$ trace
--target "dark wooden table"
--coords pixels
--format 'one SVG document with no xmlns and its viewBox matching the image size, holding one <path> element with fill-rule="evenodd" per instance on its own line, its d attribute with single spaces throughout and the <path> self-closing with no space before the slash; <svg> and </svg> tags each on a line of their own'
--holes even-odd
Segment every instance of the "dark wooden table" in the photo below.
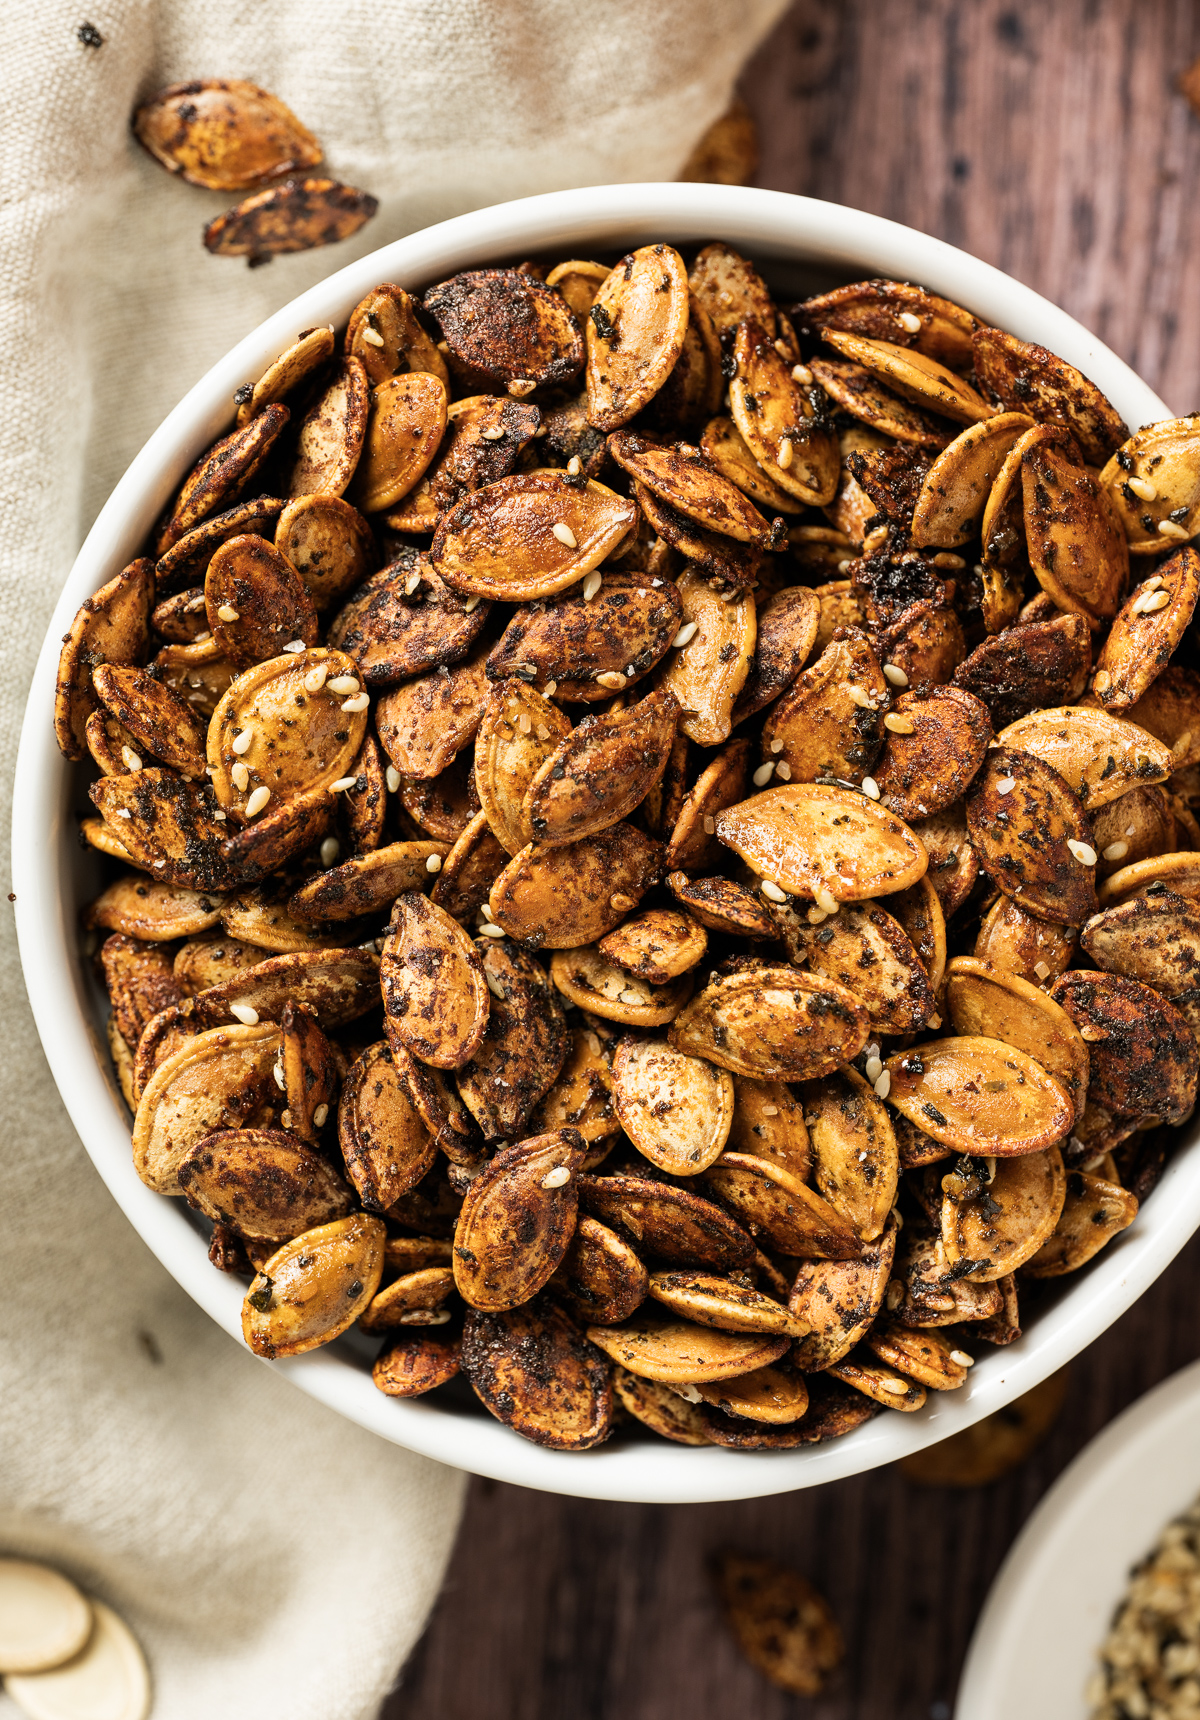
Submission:
<svg viewBox="0 0 1200 1720">
<path fill-rule="evenodd" d="M 476 1480 L 439 1605 L 386 1711 L 386 1720 L 715 1720 L 737 1713 L 763 1720 L 947 1720 L 970 1633 L 996 1569 L 1024 1519 L 1069 1459 L 1123 1406 L 1200 1353 L 1200 1239 L 1195 1240 L 1132 1311 L 1073 1364 L 1066 1406 L 1051 1437 L 1020 1469 L 991 1486 L 966 1492 L 921 1489 L 890 1468 L 810 1492 L 725 1506 L 658 1507 L 581 1503 Z M 800 0 L 745 72 L 742 89 L 761 127 L 761 184 L 872 210 L 956 243 L 1031 284 L 1096 330 L 1181 412 L 1200 405 L 1200 124 L 1175 90 L 1175 78 L 1200 52 L 1200 8 L 1181 0 Z M 705 1575 L 706 1556 L 727 1545 L 795 1562 L 828 1595 L 848 1639 L 847 1666 L 826 1697 L 807 1703 L 774 1690 L 740 1659 L 720 1624 Z"/>
</svg>

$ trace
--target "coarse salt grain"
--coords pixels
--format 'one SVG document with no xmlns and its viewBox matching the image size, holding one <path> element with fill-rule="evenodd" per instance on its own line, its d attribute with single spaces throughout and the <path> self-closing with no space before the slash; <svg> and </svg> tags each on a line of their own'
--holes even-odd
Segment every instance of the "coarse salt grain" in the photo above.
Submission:
<svg viewBox="0 0 1200 1720">
<path fill-rule="evenodd" d="M 282 647 L 283 652 L 289 654 L 301 654 L 307 650 L 306 641 L 297 639 L 289 642 Z"/>
<path fill-rule="evenodd" d="M 771 741 L 769 750 L 773 754 L 777 754 L 783 750 L 785 744 L 782 739 L 777 738 Z"/>
<path fill-rule="evenodd" d="M 1038 979 L 1043 982 L 1050 977 L 1052 970 L 1050 966 L 1043 960 L 1039 960 L 1034 966 L 1033 970 Z"/>
<path fill-rule="evenodd" d="M 785 761 L 779 761 L 776 766 L 776 775 L 782 781 L 790 781 L 792 774 L 791 766 Z"/>
<path fill-rule="evenodd" d="M 1010 793 L 1015 786 L 1015 778 L 1010 776 L 998 779 L 995 785 L 997 793 L 1001 795 L 1006 795 Z"/>
</svg>

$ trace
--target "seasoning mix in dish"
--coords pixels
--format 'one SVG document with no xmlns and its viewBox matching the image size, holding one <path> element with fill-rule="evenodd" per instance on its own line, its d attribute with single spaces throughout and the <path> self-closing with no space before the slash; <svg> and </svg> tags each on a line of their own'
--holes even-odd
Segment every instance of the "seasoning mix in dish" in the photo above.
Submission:
<svg viewBox="0 0 1200 1720">
<path fill-rule="evenodd" d="M 1101 1668 L 1089 1682 L 1088 1699 L 1092 1720 L 1188 1720 L 1200 1710 L 1200 1505 L 1199 1501 L 1167 1527 L 1154 1550 L 1133 1570 L 1126 1596 L 1119 1607 L 1101 1653 Z"/>
<path fill-rule="evenodd" d="M 1011 1343 L 1055 1278 L 1083 1267 L 1135 1218 L 1196 1099 L 1200 1010 L 1200 686 L 1190 625 L 1200 583 L 1200 417 L 1129 429 L 1091 382 L 1063 360 L 910 283 L 860 281 L 784 310 L 750 261 L 717 242 L 689 257 L 654 243 L 619 259 L 470 269 L 423 291 L 383 282 L 356 307 L 345 330 L 311 328 L 235 396 L 233 424 L 184 479 L 140 557 L 83 605 L 63 646 L 55 724 L 66 757 L 94 765 L 82 835 L 113 867 L 85 918 L 112 1005 L 108 1034 L 142 1180 L 210 1221 L 214 1266 L 247 1279 L 243 1333 L 260 1356 L 293 1356 L 357 1329 L 380 1340 L 374 1383 L 397 1398 L 436 1390 L 461 1372 L 491 1414 L 540 1444 L 579 1451 L 641 1425 L 682 1444 L 775 1450 L 819 1442 L 963 1384 L 980 1345 Z"/>
</svg>

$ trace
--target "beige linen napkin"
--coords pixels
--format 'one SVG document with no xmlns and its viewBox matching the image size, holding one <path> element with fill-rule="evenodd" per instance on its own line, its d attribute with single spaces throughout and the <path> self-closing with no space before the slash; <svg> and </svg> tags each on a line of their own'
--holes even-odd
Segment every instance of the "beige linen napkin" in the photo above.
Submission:
<svg viewBox="0 0 1200 1720">
<path fill-rule="evenodd" d="M 774 0 L 293 0 L 9 0 L 4 19 L 5 100 L 0 153 L 0 377 L 0 627 L 9 666 L 0 696 L 0 746 L 12 762 L 30 669 L 56 595 L 88 523 L 135 451 L 190 383 L 267 313 L 340 264 L 427 222 L 502 199 L 576 184 L 673 178 L 704 127 L 725 107 L 740 63 L 784 7 Z M 353 1720 L 373 1714 L 432 1603 L 456 1525 L 462 1478 L 373 1438 L 296 1391 L 223 1335 L 179 1290 L 133 1233 L 93 1172 L 63 1112 L 38 1048 L 6 915 L 0 989 L 4 1136 L 0 1172 L 0 1548 L 54 1561 L 128 1617 L 151 1657 L 158 1717 Z M 324 143 L 332 172 L 380 198 L 380 215 L 350 244 L 249 268 L 202 251 L 201 226 L 230 201 L 167 177 L 129 139 L 131 107 L 161 84 L 198 76 L 245 76 L 282 95 Z M 98 49 L 78 38 L 85 21 L 104 37 Z"/>
</svg>

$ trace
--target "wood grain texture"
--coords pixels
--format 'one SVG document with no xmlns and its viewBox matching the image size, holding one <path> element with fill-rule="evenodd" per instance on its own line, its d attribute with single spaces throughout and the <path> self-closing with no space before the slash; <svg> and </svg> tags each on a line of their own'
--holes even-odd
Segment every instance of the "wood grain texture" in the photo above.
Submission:
<svg viewBox="0 0 1200 1720">
<path fill-rule="evenodd" d="M 969 1635 L 995 1571 L 1022 1522 L 1072 1456 L 1126 1404 L 1200 1353 L 1194 1311 L 1200 1301 L 1200 1238 L 1123 1319 L 1073 1364 L 1065 1411 L 1044 1447 L 1006 1480 L 966 1493 L 919 1488 L 891 1469 L 784 1498 L 708 1507 L 647 1507 L 576 1502 L 475 1481 L 455 1555 L 433 1620 L 385 1711 L 385 1720 L 710 1720 L 744 1712 L 759 1720 L 947 1720 Z M 741 87 L 760 125 L 760 184 L 868 209 L 955 242 L 1035 287 L 1094 329 L 1180 412 L 1200 404 L 1200 225 L 1192 196 L 1200 169 L 1200 125 L 1174 84 L 1200 50 L 1200 9 L 1182 0 L 801 0 L 748 68 Z M 828 1595 L 848 1639 L 847 1665 L 827 1695 L 807 1703 L 775 1691 L 741 1660 L 718 1620 L 704 1561 L 724 1545 L 792 1560 Z"/>
</svg>

